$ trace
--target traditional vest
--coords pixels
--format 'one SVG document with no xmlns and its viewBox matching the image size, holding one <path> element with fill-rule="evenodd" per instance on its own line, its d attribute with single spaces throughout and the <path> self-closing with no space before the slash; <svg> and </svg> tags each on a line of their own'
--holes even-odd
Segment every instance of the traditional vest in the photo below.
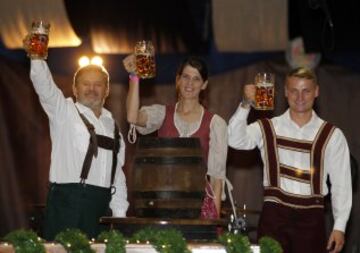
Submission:
<svg viewBox="0 0 360 253">
<path fill-rule="evenodd" d="M 85 183 L 86 178 L 87 180 L 88 175 L 91 165 L 93 157 L 97 157 L 98 151 L 98 147 L 112 151 L 113 155 L 112 167 L 111 176 L 111 187 L 113 188 L 117 162 L 117 155 L 120 149 L 120 138 L 119 129 L 115 121 L 114 124 L 114 139 L 103 135 L 99 135 L 95 133 L 95 129 L 94 127 L 83 114 L 78 111 L 80 117 L 86 126 L 89 132 L 90 136 L 89 144 L 85 158 L 83 163 L 82 170 L 80 177 L 81 179 L 80 183 Z"/>
<path fill-rule="evenodd" d="M 196 137 L 200 139 L 201 146 L 204 153 L 203 153 L 205 161 L 207 161 L 209 151 L 210 131 L 210 125 L 213 114 L 209 112 L 205 109 L 204 112 L 202 120 L 199 128 L 195 133 L 190 136 L 192 137 Z M 166 112 L 164 121 L 162 125 L 158 131 L 158 136 L 161 137 L 179 137 L 180 135 L 174 123 L 175 106 L 168 106 L 170 105 L 166 106 Z"/>
<path fill-rule="evenodd" d="M 334 126 L 327 122 L 323 123 L 313 141 L 307 141 L 283 137 L 277 135 L 270 119 L 262 119 L 258 121 L 260 125 L 264 139 L 266 172 L 269 184 L 264 190 L 264 201 L 273 201 L 288 206 L 296 208 L 324 208 L 324 198 L 321 193 L 324 169 L 323 170 L 325 148 L 335 128 Z M 279 162 L 278 148 L 290 150 L 297 152 L 309 153 L 310 161 L 310 171 L 305 171 Z M 283 190 L 280 185 L 280 178 L 284 178 L 305 183 L 310 185 L 311 191 L 311 195 L 302 195 L 290 193 Z"/>
</svg>

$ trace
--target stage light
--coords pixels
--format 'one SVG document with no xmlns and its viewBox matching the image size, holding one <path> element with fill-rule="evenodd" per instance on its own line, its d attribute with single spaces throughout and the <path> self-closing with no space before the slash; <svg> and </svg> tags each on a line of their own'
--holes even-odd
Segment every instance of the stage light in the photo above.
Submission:
<svg viewBox="0 0 360 253">
<path fill-rule="evenodd" d="M 88 56 L 83 56 L 79 58 L 78 63 L 80 67 L 84 67 L 84 66 L 92 64 L 93 65 L 103 66 L 103 59 L 99 56 L 95 56 L 90 59 Z"/>
<path fill-rule="evenodd" d="M 91 64 L 102 66 L 103 64 L 103 59 L 99 56 L 94 56 L 91 60 Z"/>
<path fill-rule="evenodd" d="M 79 58 L 78 63 L 80 67 L 83 67 L 90 64 L 90 60 L 87 56 L 83 56 Z"/>
</svg>

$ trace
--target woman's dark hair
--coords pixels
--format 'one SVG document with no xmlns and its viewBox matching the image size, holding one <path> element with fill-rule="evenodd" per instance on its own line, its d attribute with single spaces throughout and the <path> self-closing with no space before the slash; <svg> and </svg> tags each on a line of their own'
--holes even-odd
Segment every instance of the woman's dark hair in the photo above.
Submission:
<svg viewBox="0 0 360 253">
<path fill-rule="evenodd" d="M 184 59 L 179 66 L 177 70 L 177 76 L 180 76 L 182 73 L 185 67 L 188 65 L 198 70 L 204 82 L 208 80 L 208 70 L 206 62 L 201 58 L 199 57 L 194 56 L 190 56 L 190 57 Z"/>
</svg>

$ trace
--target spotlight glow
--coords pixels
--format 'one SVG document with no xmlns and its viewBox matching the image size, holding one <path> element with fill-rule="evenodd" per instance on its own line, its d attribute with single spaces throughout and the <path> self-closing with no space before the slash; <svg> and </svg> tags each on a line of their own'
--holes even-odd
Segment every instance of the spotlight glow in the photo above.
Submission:
<svg viewBox="0 0 360 253">
<path fill-rule="evenodd" d="M 103 64 L 103 59 L 99 56 L 94 56 L 91 60 L 91 64 L 102 66 Z"/>
<path fill-rule="evenodd" d="M 83 56 L 79 58 L 78 63 L 80 67 L 83 67 L 90 64 L 90 60 L 87 56 Z"/>
</svg>

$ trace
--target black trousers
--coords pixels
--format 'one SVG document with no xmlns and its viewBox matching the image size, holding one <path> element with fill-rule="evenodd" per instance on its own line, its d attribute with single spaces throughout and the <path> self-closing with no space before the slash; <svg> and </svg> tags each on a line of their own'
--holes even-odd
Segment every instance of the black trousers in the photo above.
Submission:
<svg viewBox="0 0 360 253">
<path fill-rule="evenodd" d="M 277 203 L 265 201 L 263 207 L 263 208 L 259 222 L 258 231 L 258 240 L 263 236 L 268 236 L 278 241 L 281 245 L 285 253 L 326 253 L 326 238 L 325 223 L 324 210 L 320 208 L 312 209 L 297 209 L 289 207 Z"/>
<path fill-rule="evenodd" d="M 105 215 L 109 207 L 109 203 L 111 199 L 111 194 L 110 189 L 91 185 L 77 183 L 65 184 L 57 184 L 51 183 L 47 198 L 47 204 L 45 213 L 44 238 L 49 241 L 52 241 L 59 232 L 63 231 L 67 228 L 77 228 L 88 235 L 89 239 L 96 237 L 100 231 L 99 220 L 100 217 Z"/>
</svg>

